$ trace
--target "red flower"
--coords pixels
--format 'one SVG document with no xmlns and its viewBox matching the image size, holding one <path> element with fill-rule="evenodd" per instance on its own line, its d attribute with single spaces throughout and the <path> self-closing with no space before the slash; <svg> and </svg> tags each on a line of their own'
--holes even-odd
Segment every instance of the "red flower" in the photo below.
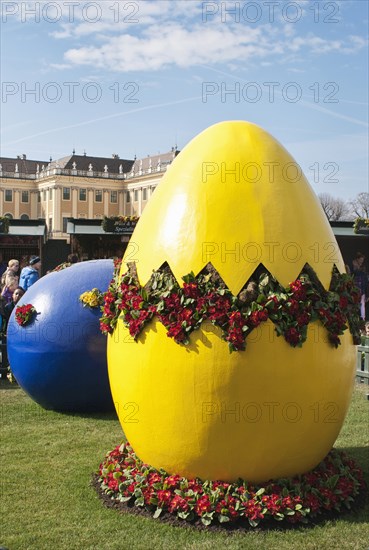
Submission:
<svg viewBox="0 0 369 550">
<path fill-rule="evenodd" d="M 329 342 L 335 346 L 336 348 L 340 343 L 340 339 L 338 335 L 337 334 L 329 333 L 328 336 Z"/>
<path fill-rule="evenodd" d="M 172 495 L 170 490 L 159 490 L 157 491 L 158 503 L 159 507 L 161 507 L 164 505 L 168 505 L 169 501 L 170 503 L 171 497 Z"/>
<path fill-rule="evenodd" d="M 113 328 L 112 327 L 109 323 L 105 322 L 100 322 L 100 330 L 105 334 L 109 334 L 113 332 Z"/>
<path fill-rule="evenodd" d="M 187 339 L 186 338 L 186 334 L 184 332 L 180 323 L 176 323 L 171 326 L 168 331 L 167 334 L 168 337 L 172 337 L 178 343 L 182 342 Z"/>
<path fill-rule="evenodd" d="M 113 478 L 108 481 L 108 485 L 109 489 L 114 490 L 112 491 L 117 491 L 119 485 L 118 480 L 117 480 Z"/>
<path fill-rule="evenodd" d="M 284 335 L 286 341 L 292 345 L 292 346 L 296 346 L 301 340 L 301 336 L 299 332 L 298 332 L 296 328 L 290 327 L 292 328 L 287 329 L 287 330 Z"/>
<path fill-rule="evenodd" d="M 209 512 L 211 509 L 210 499 L 208 495 L 202 495 L 198 500 L 195 507 L 195 512 L 200 516 L 201 516 L 205 513 Z"/>
<path fill-rule="evenodd" d="M 260 323 L 267 320 L 268 318 L 268 312 L 265 308 L 261 310 L 257 310 L 252 312 L 249 317 L 249 325 L 253 327 L 257 327 Z"/>
<path fill-rule="evenodd" d="M 171 488 L 177 488 L 181 479 L 182 478 L 178 475 L 174 475 L 164 478 L 164 484 Z"/>
<path fill-rule="evenodd" d="M 183 292 L 186 297 L 193 298 L 197 298 L 199 292 L 198 288 L 197 283 L 184 283 L 183 288 Z"/>
<path fill-rule="evenodd" d="M 183 322 L 183 321 L 190 324 L 192 320 L 193 316 L 193 313 L 191 309 L 187 308 L 183 309 L 178 313 L 178 321 Z"/>
<path fill-rule="evenodd" d="M 143 303 L 143 299 L 139 294 L 138 296 L 134 296 L 131 301 L 132 306 L 134 310 L 140 309 Z"/>
<path fill-rule="evenodd" d="M 280 505 L 280 499 L 279 495 L 271 494 L 273 495 L 266 495 L 262 497 L 261 502 L 262 503 L 264 507 L 266 507 L 268 511 L 271 515 L 275 515 L 276 513 L 280 511 L 281 506 Z"/>
<path fill-rule="evenodd" d="M 164 298 L 164 302 L 167 309 L 172 310 L 178 311 L 181 308 L 180 299 L 179 295 L 177 293 L 173 293 L 168 297 Z"/>
<path fill-rule="evenodd" d="M 151 485 L 155 483 L 161 482 L 162 480 L 162 476 L 159 474 L 155 472 L 156 473 L 150 473 L 148 477 L 148 483 Z"/>
<path fill-rule="evenodd" d="M 202 485 L 195 480 L 190 480 L 188 484 L 188 488 L 192 490 L 195 493 L 202 493 Z"/>
<path fill-rule="evenodd" d="M 296 280 L 289 285 L 295 299 L 299 301 L 303 301 L 306 299 L 306 295 L 307 289 L 305 284 L 300 280 Z"/>
<path fill-rule="evenodd" d="M 264 514 L 262 512 L 262 506 L 256 502 L 252 499 L 250 500 L 249 500 L 244 503 L 245 509 L 245 516 L 254 521 L 258 519 L 260 519 L 264 518 Z"/>
<path fill-rule="evenodd" d="M 226 516 L 231 521 L 246 517 L 253 527 L 265 518 L 281 519 L 281 514 L 285 515 L 284 522 L 299 523 L 325 510 L 340 509 L 357 495 L 363 484 L 363 474 L 353 461 L 348 459 L 341 453 L 333 450 L 313 472 L 287 480 L 280 480 L 280 484 L 245 485 L 231 484 L 220 481 L 202 483 L 197 479 L 187 480 L 177 475 L 168 475 L 153 471 L 148 471 L 150 467 L 139 460 L 128 443 L 114 448 L 99 468 L 100 480 L 102 489 L 115 499 L 119 499 L 123 495 L 133 502 L 137 489 L 142 492 L 144 503 L 147 507 L 165 508 L 169 513 L 177 514 L 188 512 L 188 518 L 201 517 L 212 512 L 208 517 L 210 521 L 217 519 L 217 515 Z M 334 490 L 331 483 L 335 477 Z"/>
<path fill-rule="evenodd" d="M 186 499 L 178 495 L 176 495 L 171 501 L 168 507 L 169 512 L 172 513 L 178 510 L 183 511 L 187 511 L 189 507 L 189 505 Z"/>
<path fill-rule="evenodd" d="M 296 299 L 292 299 L 288 302 L 286 302 L 287 306 L 289 306 L 289 312 L 293 315 L 295 315 L 299 310 L 299 304 L 297 300 Z"/>
<path fill-rule="evenodd" d="M 308 274 L 303 274 L 286 289 L 280 289 L 280 295 L 276 293 L 276 281 L 269 280 L 263 287 L 262 294 L 252 304 L 253 311 L 246 316 L 245 305 L 237 300 L 228 289 L 218 285 L 207 276 L 200 274 L 195 279 L 192 273 L 180 289 L 172 275 L 164 273 L 159 287 L 146 289 L 145 294 L 138 280 L 130 271 L 119 280 L 119 272 L 116 272 L 104 300 L 103 315 L 101 319 L 101 330 L 106 333 L 112 333 L 122 310 L 124 314 L 124 322 L 128 327 L 132 335 L 135 339 L 155 314 L 161 323 L 167 328 L 167 335 L 179 343 L 187 344 L 192 331 L 199 327 L 204 320 L 208 319 L 222 329 L 222 338 L 228 342 L 230 350 L 244 350 L 246 337 L 251 329 L 268 320 L 269 316 L 278 328 L 278 333 L 284 332 L 286 341 L 293 346 L 300 345 L 305 338 L 306 332 L 305 328 L 312 319 L 319 318 L 330 334 L 330 342 L 336 346 L 340 343 L 338 336 L 349 327 L 355 342 L 359 339 L 360 313 L 355 304 L 359 298 L 351 279 L 346 275 L 333 272 L 330 291 L 322 291 L 314 281 L 310 281 Z"/>
<path fill-rule="evenodd" d="M 312 494 L 313 493 L 308 493 L 305 498 L 303 504 L 304 507 L 306 507 L 310 508 L 313 513 L 315 513 L 319 510 L 320 506 L 320 502 L 316 495 Z"/>
<path fill-rule="evenodd" d="M 16 321 L 20 326 L 24 326 L 32 320 L 33 316 L 37 313 L 36 310 L 32 304 L 26 304 L 21 306 L 17 306 L 15 313 L 15 317 Z"/>
<path fill-rule="evenodd" d="M 300 313 L 297 317 L 297 323 L 299 327 L 308 325 L 308 324 L 310 320 L 310 314 L 306 312 L 302 312 L 304 313 Z"/>
</svg>

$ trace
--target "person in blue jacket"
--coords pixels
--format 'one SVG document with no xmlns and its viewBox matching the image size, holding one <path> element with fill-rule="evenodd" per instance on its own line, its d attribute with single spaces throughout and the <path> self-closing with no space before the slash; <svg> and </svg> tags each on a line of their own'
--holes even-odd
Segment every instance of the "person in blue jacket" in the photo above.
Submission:
<svg viewBox="0 0 369 550">
<path fill-rule="evenodd" d="M 19 285 L 21 287 L 26 291 L 37 281 L 40 277 L 39 271 L 41 267 L 41 259 L 37 256 L 32 256 L 29 263 L 27 267 L 23 268 L 20 276 Z"/>
</svg>

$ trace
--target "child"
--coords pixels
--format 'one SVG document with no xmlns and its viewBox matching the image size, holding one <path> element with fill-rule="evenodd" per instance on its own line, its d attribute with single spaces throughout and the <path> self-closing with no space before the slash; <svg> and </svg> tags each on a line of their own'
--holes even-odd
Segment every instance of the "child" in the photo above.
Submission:
<svg viewBox="0 0 369 550">
<path fill-rule="evenodd" d="M 7 269 L 4 272 L 1 278 L 1 285 L 2 291 L 4 288 L 8 283 L 9 279 L 13 277 L 17 279 L 18 282 L 19 278 L 18 274 L 19 270 L 19 264 L 18 260 L 14 259 L 10 259 L 12 260 L 9 260 Z"/>
<path fill-rule="evenodd" d="M 17 286 L 14 291 L 12 295 L 12 299 L 9 303 L 5 305 L 4 310 L 5 317 L 6 321 L 8 321 L 13 310 L 20 299 L 24 294 L 25 293 L 22 287 Z"/>
<path fill-rule="evenodd" d="M 8 304 L 13 301 L 12 300 L 13 295 L 14 291 L 18 288 L 18 278 L 16 277 L 8 277 L 7 284 L 3 289 L 1 293 L 1 295 L 4 299 L 6 303 L 7 304 Z"/>
</svg>

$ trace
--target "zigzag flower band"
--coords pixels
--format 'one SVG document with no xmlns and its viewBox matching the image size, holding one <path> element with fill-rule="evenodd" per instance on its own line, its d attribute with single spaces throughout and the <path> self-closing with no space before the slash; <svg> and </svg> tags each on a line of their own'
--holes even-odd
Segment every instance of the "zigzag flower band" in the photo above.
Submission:
<svg viewBox="0 0 369 550">
<path fill-rule="evenodd" d="M 346 274 L 340 274 L 334 265 L 329 290 L 325 290 L 312 268 L 306 263 L 298 278 L 283 288 L 264 266 L 260 265 L 238 295 L 233 295 L 210 262 L 197 276 L 191 273 L 183 277 L 183 286 L 179 285 L 168 264 L 153 272 L 147 284 L 142 287 L 138 280 L 135 263 L 127 264 L 129 270 L 119 278 L 120 262 L 116 262 L 115 275 L 104 297 L 103 314 L 100 320 L 100 328 L 104 334 L 112 333 L 120 315 L 133 338 L 137 339 L 139 335 L 155 316 L 166 328 L 168 337 L 172 337 L 179 344 L 188 344 L 191 332 L 197 330 L 206 319 L 221 329 L 222 337 L 228 344 L 231 352 L 245 350 L 246 338 L 255 327 L 269 319 L 274 323 L 277 336 L 283 336 L 292 347 L 300 346 L 306 341 L 308 323 L 319 320 L 327 330 L 329 342 L 336 347 L 340 344 L 340 336 L 349 328 L 355 344 L 359 343 L 362 323 L 359 310 L 360 292 L 355 286 L 352 277 Z"/>
</svg>

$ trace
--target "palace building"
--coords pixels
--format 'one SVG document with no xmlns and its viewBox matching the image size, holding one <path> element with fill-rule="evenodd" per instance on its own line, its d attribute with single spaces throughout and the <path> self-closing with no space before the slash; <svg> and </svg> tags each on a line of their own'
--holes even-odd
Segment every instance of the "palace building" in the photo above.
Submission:
<svg viewBox="0 0 369 550">
<path fill-rule="evenodd" d="M 122 159 L 115 153 L 109 158 L 74 154 L 55 160 L 28 160 L 25 154 L 14 158 L 0 158 L 0 217 L 8 217 L 9 223 L 5 231 L 0 227 L 0 246 L 4 259 L 35 253 L 42 255 L 51 269 L 55 262 L 63 261 L 68 252 L 76 252 L 84 259 L 91 259 L 95 257 L 108 257 L 121 254 L 129 239 L 129 232 L 125 235 L 115 235 L 102 229 L 101 223 L 104 217 L 125 216 L 139 218 L 161 178 L 179 152 L 175 147 L 169 152 L 134 160 Z"/>
<path fill-rule="evenodd" d="M 80 260 L 115 257 L 123 255 L 137 221 L 163 175 L 179 152 L 175 147 L 169 152 L 139 159 L 121 159 L 116 153 L 108 158 L 73 154 L 56 160 L 28 160 L 24 154 L 14 158 L 0 158 L 0 263 L 16 257 L 26 264 L 29 256 L 35 253 L 41 257 L 43 274 L 65 260 L 71 252 L 77 254 Z M 350 264 L 356 251 L 360 250 L 369 258 L 369 231 L 368 227 L 355 233 L 351 222 L 330 222 L 345 262 Z M 103 222 L 107 218 L 120 216 L 133 218 L 119 227 Z"/>
</svg>

